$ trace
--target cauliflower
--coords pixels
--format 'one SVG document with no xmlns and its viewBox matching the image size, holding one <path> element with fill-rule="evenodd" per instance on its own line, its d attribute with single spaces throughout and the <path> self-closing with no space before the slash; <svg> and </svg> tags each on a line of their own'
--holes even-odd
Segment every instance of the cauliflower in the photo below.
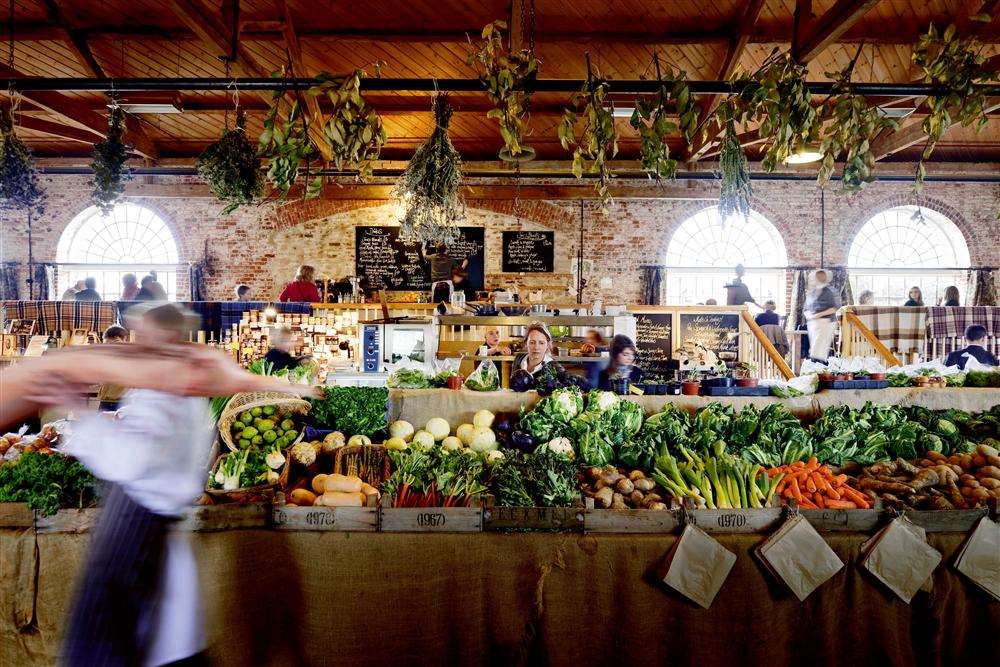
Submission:
<svg viewBox="0 0 1000 667">
<path fill-rule="evenodd" d="M 502 450 L 494 450 L 487 452 L 485 459 L 487 464 L 494 464 L 504 460 L 504 454 Z"/>
<path fill-rule="evenodd" d="M 556 454 L 563 455 L 570 459 L 575 458 L 575 452 L 571 441 L 565 437 L 557 437 L 542 445 L 539 449 L 546 450 Z"/>
<path fill-rule="evenodd" d="M 305 442 L 301 442 L 291 446 L 290 455 L 293 461 L 298 464 L 307 467 L 315 463 L 317 455 L 316 449 L 311 443 Z"/>
<path fill-rule="evenodd" d="M 592 391 L 588 397 L 589 407 L 604 412 L 612 408 L 618 403 L 619 399 L 614 393 L 607 391 Z"/>
<path fill-rule="evenodd" d="M 555 391 L 552 395 L 561 411 L 569 420 L 574 417 L 579 413 L 581 399 L 578 391 L 569 389 L 561 389 Z"/>
</svg>

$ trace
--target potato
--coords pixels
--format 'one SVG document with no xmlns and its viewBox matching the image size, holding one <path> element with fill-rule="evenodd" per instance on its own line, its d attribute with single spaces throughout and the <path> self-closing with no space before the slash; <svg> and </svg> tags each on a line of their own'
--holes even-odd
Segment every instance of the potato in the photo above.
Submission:
<svg viewBox="0 0 1000 667">
<path fill-rule="evenodd" d="M 985 477 L 978 481 L 980 486 L 992 490 L 1000 489 L 1000 480 L 995 479 L 990 477 Z"/>
<path fill-rule="evenodd" d="M 615 487 L 616 491 L 624 496 L 630 495 L 635 489 L 633 482 L 628 479 L 623 477 L 616 483 Z"/>
<path fill-rule="evenodd" d="M 960 475 L 959 479 L 963 484 L 969 482 L 975 482 L 976 480 L 975 476 L 968 473 L 964 473 Z"/>
<path fill-rule="evenodd" d="M 614 493 L 612 498 L 611 509 L 615 509 L 619 510 L 628 508 L 624 501 L 624 496 L 619 493 Z"/>
<path fill-rule="evenodd" d="M 968 486 L 962 486 L 960 490 L 961 495 L 966 498 L 970 498 L 972 494 L 976 489 Z"/>
<path fill-rule="evenodd" d="M 934 466 L 935 462 L 929 459 L 920 459 L 917 463 L 919 467 L 925 468 Z"/>
<path fill-rule="evenodd" d="M 604 477 L 600 477 L 594 484 L 594 489 L 599 491 L 605 488 L 610 488 L 611 485 L 609 485 Z"/>
<path fill-rule="evenodd" d="M 597 505 L 601 508 L 606 508 L 610 507 L 613 501 L 613 490 L 609 487 L 603 487 L 596 492 L 594 498 Z"/>
<path fill-rule="evenodd" d="M 644 478 L 643 479 L 639 479 L 634 482 L 634 485 L 637 490 L 644 492 L 648 492 L 652 491 L 656 487 L 655 483 L 652 479 Z"/>
<path fill-rule="evenodd" d="M 314 504 L 317 496 L 312 492 L 304 488 L 292 490 L 289 496 L 292 502 L 297 505 L 304 506 L 310 506 Z"/>
<path fill-rule="evenodd" d="M 605 473 L 601 478 L 610 486 L 614 486 L 619 480 L 624 478 L 624 476 L 616 472 L 611 473 Z"/>
<path fill-rule="evenodd" d="M 984 488 L 978 488 L 974 489 L 970 497 L 973 500 L 977 502 L 986 502 L 991 496 L 990 491 Z"/>
<path fill-rule="evenodd" d="M 985 458 L 988 465 L 991 466 L 1000 468 L 1000 456 L 988 455 Z"/>
<path fill-rule="evenodd" d="M 628 479 L 634 482 L 634 481 L 639 480 L 645 478 L 645 474 L 640 470 L 634 470 L 628 474 Z"/>
<path fill-rule="evenodd" d="M 967 471 L 973 469 L 973 461 L 971 455 L 961 455 L 959 464 L 962 469 Z"/>
<path fill-rule="evenodd" d="M 956 475 L 960 475 L 964 473 L 961 467 L 955 464 L 948 464 L 948 466 Z"/>
<path fill-rule="evenodd" d="M 659 495 L 655 493 L 649 493 L 645 495 L 645 500 L 651 502 L 658 502 L 663 501 L 663 498 Z"/>
<path fill-rule="evenodd" d="M 327 476 L 326 474 L 317 474 L 313 479 L 311 485 L 312 490 L 317 494 L 321 494 L 325 492 L 324 483 Z"/>
<path fill-rule="evenodd" d="M 637 508 L 641 507 L 642 502 L 644 498 L 644 494 L 640 490 L 635 490 L 628 496 L 628 502 L 632 507 Z"/>
<path fill-rule="evenodd" d="M 662 511 L 668 509 L 667 505 L 661 502 L 656 502 L 649 505 L 647 509 L 652 510 Z"/>
<path fill-rule="evenodd" d="M 587 469 L 587 475 L 592 481 L 596 481 L 600 478 L 602 474 L 602 469 L 596 466 L 594 466 Z"/>
<path fill-rule="evenodd" d="M 962 486 L 968 487 L 973 489 L 980 487 L 979 481 L 974 478 L 970 480 L 963 481 Z"/>
</svg>

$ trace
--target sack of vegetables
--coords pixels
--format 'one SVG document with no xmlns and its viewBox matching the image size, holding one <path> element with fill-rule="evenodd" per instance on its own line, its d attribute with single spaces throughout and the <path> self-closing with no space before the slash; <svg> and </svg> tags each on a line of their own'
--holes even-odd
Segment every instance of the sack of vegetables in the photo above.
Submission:
<svg viewBox="0 0 1000 667">
<path fill-rule="evenodd" d="M 301 417 L 309 411 L 310 405 L 307 401 L 287 394 L 270 392 L 236 394 L 226 405 L 220 416 L 218 425 L 220 437 L 230 451 L 239 451 L 249 445 L 256 445 L 261 449 L 281 439 L 280 448 L 285 449 L 302 438 Z M 241 443 L 245 435 L 249 435 L 249 443 Z M 261 442 L 253 442 L 259 437 Z"/>
</svg>

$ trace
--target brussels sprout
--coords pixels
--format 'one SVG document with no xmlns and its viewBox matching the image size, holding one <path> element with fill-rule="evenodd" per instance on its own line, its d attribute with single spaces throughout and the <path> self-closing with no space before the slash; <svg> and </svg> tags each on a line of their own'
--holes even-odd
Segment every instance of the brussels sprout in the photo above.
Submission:
<svg viewBox="0 0 1000 667">
<path fill-rule="evenodd" d="M 281 422 L 280 425 L 281 428 L 287 431 L 289 430 L 293 430 L 295 427 L 294 421 L 287 418 Z"/>
<path fill-rule="evenodd" d="M 248 426 L 242 430 L 241 434 L 241 438 L 247 439 L 251 439 L 259 434 L 258 430 L 252 426 Z"/>
<path fill-rule="evenodd" d="M 275 425 L 274 421 L 264 419 L 259 421 L 256 425 L 257 429 L 262 432 L 271 431 L 275 430 Z"/>
<path fill-rule="evenodd" d="M 253 423 L 253 416 L 249 411 L 245 411 L 238 416 L 238 421 L 246 425 L 249 425 Z"/>
<path fill-rule="evenodd" d="M 260 407 L 255 407 L 250 409 L 250 411 L 253 417 L 260 417 L 263 413 L 263 409 Z"/>
<path fill-rule="evenodd" d="M 248 439 L 241 439 L 238 441 L 238 445 L 240 449 L 245 449 L 251 446 L 252 442 Z"/>
<path fill-rule="evenodd" d="M 266 416 L 271 416 L 275 415 L 276 411 L 276 406 L 263 406 L 263 414 Z"/>
<path fill-rule="evenodd" d="M 256 435 L 251 439 L 251 443 L 258 446 L 262 444 L 263 442 L 263 437 L 260 435 Z"/>
<path fill-rule="evenodd" d="M 274 443 L 278 439 L 278 435 L 274 430 L 270 430 L 264 432 L 262 437 L 263 441 L 269 444 Z"/>
</svg>

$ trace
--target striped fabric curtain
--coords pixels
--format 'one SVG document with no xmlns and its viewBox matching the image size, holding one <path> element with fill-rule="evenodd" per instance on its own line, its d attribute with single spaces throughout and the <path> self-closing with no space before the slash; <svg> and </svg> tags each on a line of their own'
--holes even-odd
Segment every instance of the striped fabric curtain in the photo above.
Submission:
<svg viewBox="0 0 1000 667">
<path fill-rule="evenodd" d="M 647 305 L 658 305 L 662 304 L 663 298 L 663 277 L 664 267 L 658 266 L 643 266 L 643 303 Z"/>
<path fill-rule="evenodd" d="M 7 262 L 0 265 L 0 300 L 5 301 L 15 301 L 20 299 L 19 266 L 18 262 Z"/>
<path fill-rule="evenodd" d="M 852 289 L 849 280 L 848 272 L 846 267 L 834 267 L 831 271 L 831 287 L 840 294 L 843 305 L 853 305 L 854 301 Z"/>
<path fill-rule="evenodd" d="M 810 269 L 795 269 L 793 274 L 792 287 L 792 296 L 791 307 L 789 317 L 789 324 L 786 328 L 790 330 L 796 330 L 806 322 L 803 313 L 804 304 L 806 297 L 807 285 L 807 281 Z"/>
</svg>

